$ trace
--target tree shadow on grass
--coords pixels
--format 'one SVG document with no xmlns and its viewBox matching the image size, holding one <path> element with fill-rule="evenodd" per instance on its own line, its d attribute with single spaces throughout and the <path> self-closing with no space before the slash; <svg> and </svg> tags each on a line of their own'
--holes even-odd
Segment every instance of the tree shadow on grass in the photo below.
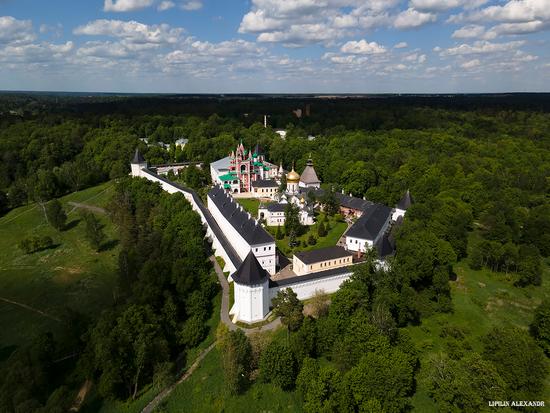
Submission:
<svg viewBox="0 0 550 413">
<path fill-rule="evenodd" d="M 0 362 L 1 362 L 8 359 L 12 353 L 16 350 L 18 346 L 14 345 L 10 345 L 8 346 L 0 347 Z"/>
<path fill-rule="evenodd" d="M 81 219 L 75 219 L 67 223 L 63 229 L 64 233 L 66 231 L 68 231 L 76 227 L 81 221 Z"/>
<path fill-rule="evenodd" d="M 54 243 L 54 244 L 36 249 L 26 254 L 33 254 L 39 252 L 56 249 L 57 248 L 62 245 L 60 244 L 62 243 Z"/>
<path fill-rule="evenodd" d="M 119 240 L 113 239 L 115 240 L 110 240 L 102 244 L 98 251 L 99 252 L 103 252 L 108 251 L 113 249 L 119 244 Z"/>
</svg>

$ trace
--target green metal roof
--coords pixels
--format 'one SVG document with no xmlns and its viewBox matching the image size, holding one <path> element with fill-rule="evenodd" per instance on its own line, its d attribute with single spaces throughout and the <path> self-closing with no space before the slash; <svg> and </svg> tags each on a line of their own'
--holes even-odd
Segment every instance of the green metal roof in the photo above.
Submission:
<svg viewBox="0 0 550 413">
<path fill-rule="evenodd" d="M 222 181 L 231 181 L 235 179 L 237 179 L 236 175 L 235 175 L 231 173 L 227 173 L 229 174 L 222 175 L 218 178 Z"/>
<path fill-rule="evenodd" d="M 231 189 L 231 185 L 227 183 L 226 183 L 222 186 L 226 189 Z"/>
</svg>

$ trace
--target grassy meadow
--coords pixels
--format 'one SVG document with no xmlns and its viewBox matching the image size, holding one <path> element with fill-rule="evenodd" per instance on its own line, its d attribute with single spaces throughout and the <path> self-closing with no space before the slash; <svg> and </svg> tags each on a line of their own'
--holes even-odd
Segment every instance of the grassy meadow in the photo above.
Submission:
<svg viewBox="0 0 550 413">
<path fill-rule="evenodd" d="M 84 237 L 84 223 L 80 221 L 78 213 L 68 202 L 77 202 L 104 208 L 112 192 L 112 183 L 107 183 L 68 195 L 60 199 L 68 216 L 66 230 L 60 232 L 52 228 L 46 221 L 40 206 L 33 204 L 18 208 L 0 218 L 0 297 L 32 308 L 27 308 L 0 300 L 0 348 L 21 345 L 39 333 L 47 331 L 60 332 L 63 328 L 60 322 L 55 320 L 68 308 L 84 313 L 93 318 L 107 305 L 113 301 L 112 289 L 115 282 L 118 251 L 115 232 L 110 220 L 105 215 L 95 214 L 104 225 L 104 231 L 111 246 L 98 253 L 89 246 Z M 51 236 L 56 247 L 27 255 L 18 248 L 19 241 L 33 235 Z"/>
<path fill-rule="evenodd" d="M 228 396 L 224 390 L 223 375 L 220 369 L 221 363 L 219 350 L 216 348 L 208 354 L 199 367 L 187 381 L 177 386 L 171 395 L 165 400 L 157 411 L 169 413 L 189 412 L 206 413 L 227 412 L 225 413 L 246 411 L 255 412 L 301 412 L 301 399 L 296 392 L 285 392 L 276 386 L 256 381 L 251 386 L 244 394 L 236 396 Z M 272 340 L 286 340 L 286 332 L 283 328 L 273 333 Z"/>
<path fill-rule="evenodd" d="M 527 329 L 533 318 L 533 311 L 550 292 L 550 270 L 547 261 L 544 266 L 543 284 L 540 288 L 531 286 L 524 288 L 513 287 L 511 277 L 501 273 L 495 273 L 485 269 L 476 271 L 469 268 L 467 263 L 464 259 L 454 267 L 458 280 L 451 283 L 452 288 L 453 312 L 449 314 L 437 314 L 423 320 L 421 325 L 407 327 L 420 355 L 421 368 L 417 378 L 417 391 L 412 400 L 415 412 L 436 412 L 436 406 L 429 397 L 426 383 L 423 379 L 422 368 L 430 356 L 439 352 L 468 351 L 482 351 L 481 338 L 495 326 L 508 325 Z M 444 334 L 449 328 L 461 330 L 465 336 L 464 340 L 457 340 Z M 547 378 L 546 390 L 542 400 L 550 400 L 550 378 Z"/>
</svg>

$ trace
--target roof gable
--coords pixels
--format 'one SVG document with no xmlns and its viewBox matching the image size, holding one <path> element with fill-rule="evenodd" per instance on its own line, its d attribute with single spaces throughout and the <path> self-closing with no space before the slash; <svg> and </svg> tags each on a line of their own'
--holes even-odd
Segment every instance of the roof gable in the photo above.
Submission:
<svg viewBox="0 0 550 413">
<path fill-rule="evenodd" d="M 146 162 L 139 150 L 140 149 L 136 148 L 134 156 L 131 162 L 133 164 L 141 164 Z"/>
<path fill-rule="evenodd" d="M 260 264 L 254 255 L 252 251 L 250 251 L 245 259 L 242 264 L 232 276 L 233 279 L 236 283 L 244 285 L 256 285 L 261 284 L 267 280 L 269 276 L 266 270 L 262 268 Z"/>
<path fill-rule="evenodd" d="M 408 189 L 396 206 L 399 209 L 406 210 L 412 205 L 413 201 L 413 200 Z"/>
<path fill-rule="evenodd" d="M 255 221 L 246 211 L 242 210 L 240 206 L 222 187 L 215 185 L 207 194 L 225 218 L 246 241 L 250 245 L 264 244 L 274 242 L 273 237 L 266 232 L 264 228 Z"/>
<path fill-rule="evenodd" d="M 373 241 L 378 236 L 384 225 L 388 220 L 391 214 L 391 209 L 383 204 L 373 204 L 367 207 L 359 219 L 351 227 L 346 234 L 346 236 L 369 240 Z"/>
</svg>

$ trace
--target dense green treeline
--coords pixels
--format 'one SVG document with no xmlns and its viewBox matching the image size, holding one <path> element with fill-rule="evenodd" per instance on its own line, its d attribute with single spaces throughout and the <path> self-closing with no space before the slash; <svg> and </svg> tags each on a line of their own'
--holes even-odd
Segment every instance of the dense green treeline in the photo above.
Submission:
<svg viewBox="0 0 550 413">
<path fill-rule="evenodd" d="M 118 181 L 109 212 L 118 229 L 121 246 L 117 287 L 113 292 L 117 304 L 92 321 L 77 314 L 67 314 L 68 337 L 41 336 L 24 348 L 17 349 L 1 366 L 1 411 L 65 410 L 84 378 L 93 379 L 101 398 L 132 399 L 146 383 L 168 381 L 181 364 L 176 357 L 199 343 L 206 334 L 204 326 L 216 288 L 211 278 L 201 221 L 181 195 L 168 195 L 149 182 L 125 179 L 133 150 L 138 145 L 150 164 L 178 161 L 212 161 L 227 155 L 241 139 L 248 148 L 259 142 L 272 162 L 301 171 L 311 156 L 324 187 L 393 206 L 408 188 L 415 199 L 402 226 L 394 231 L 398 251 L 387 269 L 376 268 L 371 261 L 358 268 L 353 278 L 331 297 L 331 304 L 313 317 L 302 318 L 299 303 L 286 296 L 278 310 L 289 330 L 286 343 L 272 342 L 260 351 L 239 333 L 219 332 L 225 381 L 232 393 L 244 392 L 251 380 L 267 381 L 286 389 L 298 389 L 306 411 L 402 411 L 408 409 L 419 371 L 416 348 L 401 327 L 416 325 L 433 314 L 453 312 L 449 280 L 456 279 L 452 266 L 464 258 L 473 269 L 486 268 L 506 274 L 516 287 L 542 284 L 543 258 L 550 256 L 550 138 L 550 115 L 541 100 L 516 105 L 487 97 L 421 104 L 411 98 L 370 101 L 366 99 L 325 100 L 309 99 L 244 100 L 157 98 L 101 98 L 91 102 L 71 97 L 54 106 L 52 101 L 15 99 L 22 111 L 0 117 L 0 213 L 28 202 L 39 202 L 46 214 L 55 197 L 113 178 Z M 441 354 L 422 367 L 423 382 L 428 383 L 429 395 L 443 411 L 480 411 L 489 399 L 536 398 L 541 394 L 546 368 L 549 337 L 548 302 L 538 308 L 530 333 L 504 326 L 489 333 L 479 352 Z M 202 173 L 190 167 L 176 179 L 198 190 L 206 188 L 208 167 Z M 290 110 L 311 104 L 311 116 L 297 119 Z M 190 140 L 183 150 L 172 144 L 182 137 Z M 77 356 L 58 362 L 69 346 Z M 282 127 L 289 133 L 284 141 L 273 130 Z M 270 114 L 268 129 L 259 123 L 266 112 Z M 516 354 L 515 361 L 506 362 L 506 354 Z M 451 330 L 449 336 L 460 336 L 461 331 Z M 170 144 L 168 150 L 158 146 L 158 142 Z"/>
<path fill-rule="evenodd" d="M 35 342 L 24 348 L 17 349 L 1 367 L 0 390 L 0 410 L 8 412 L 45 411 L 66 411 L 73 403 L 77 390 L 86 379 L 96 382 L 100 397 L 125 399 L 135 397 L 144 385 L 153 381 L 159 386 L 165 385 L 182 366 L 187 350 L 198 345 L 208 333 L 205 323 L 212 311 L 211 303 L 218 290 L 208 259 L 208 249 L 204 242 L 204 230 L 199 217 L 181 194 L 170 195 L 146 180 L 126 178 L 117 183 L 109 209 L 113 222 L 118 226 L 121 244 L 117 287 L 114 292 L 115 306 L 104 310 L 97 320 L 91 320 L 77 313 L 70 313 L 63 321 L 67 328 L 66 336 L 58 337 L 48 334 L 38 337 Z M 65 354 L 60 351 L 72 351 L 68 361 L 61 363 Z"/>
</svg>

